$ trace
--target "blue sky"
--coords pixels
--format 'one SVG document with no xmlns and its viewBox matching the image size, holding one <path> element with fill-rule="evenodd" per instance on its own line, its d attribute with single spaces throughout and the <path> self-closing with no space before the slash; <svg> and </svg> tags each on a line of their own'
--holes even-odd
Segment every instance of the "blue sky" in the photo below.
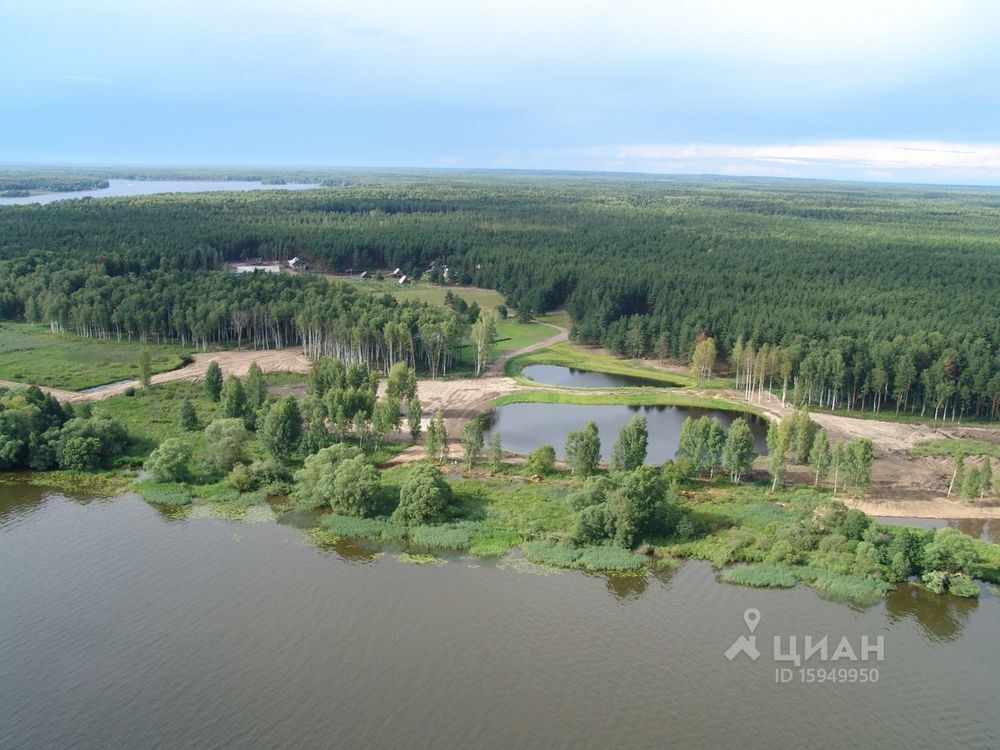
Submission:
<svg viewBox="0 0 1000 750">
<path fill-rule="evenodd" d="M 0 162 L 476 167 L 648 171 L 1000 184 L 1000 2 L 904 0 L 638 2 L 634 0 L 442 0 L 438 2 L 295 0 L 0 0 L 0 44 L 6 63 L 0 82 Z"/>
</svg>

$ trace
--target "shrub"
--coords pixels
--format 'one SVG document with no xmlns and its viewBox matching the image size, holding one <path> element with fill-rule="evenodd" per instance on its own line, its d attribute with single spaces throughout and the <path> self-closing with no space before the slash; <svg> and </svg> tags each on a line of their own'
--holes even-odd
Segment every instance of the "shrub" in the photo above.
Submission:
<svg viewBox="0 0 1000 750">
<path fill-rule="evenodd" d="M 585 507 L 577 513 L 573 529 L 571 533 L 573 541 L 578 544 L 597 544 L 607 539 L 614 533 L 609 514 L 607 503 L 601 503 Z"/>
<path fill-rule="evenodd" d="M 249 438 L 248 433 L 242 419 L 236 418 L 216 419 L 207 426 L 204 432 L 205 442 L 204 454 L 206 461 L 210 467 L 220 472 L 229 472 L 237 462 L 243 460 L 244 447 Z"/>
<path fill-rule="evenodd" d="M 392 515 L 393 522 L 407 524 L 423 524 L 441 520 L 445 517 L 452 495 L 451 488 L 435 467 L 423 464 L 413 468 L 401 487 L 399 503 Z"/>
<path fill-rule="evenodd" d="M 183 482 L 189 477 L 189 463 L 191 456 L 191 447 L 184 441 L 177 438 L 169 438 L 161 443 L 150 455 L 144 464 L 144 468 L 149 474 L 151 479 L 156 482 Z"/>
<path fill-rule="evenodd" d="M 604 503 L 614 488 L 613 482 L 605 476 L 594 476 L 588 478 L 582 486 L 570 493 L 567 497 L 567 503 L 572 510 L 579 511 L 588 507 Z"/>
<path fill-rule="evenodd" d="M 256 460 L 249 465 L 243 464 L 237 464 L 223 482 L 229 486 L 241 492 L 248 492 L 260 489 L 264 489 L 277 494 L 281 494 L 287 490 L 287 484 L 291 478 L 289 471 L 281 464 L 271 459 Z"/>
<path fill-rule="evenodd" d="M 554 467 L 555 461 L 555 453 L 554 448 L 550 445 L 543 445 L 531 453 L 528 457 L 526 464 L 526 470 L 530 476 L 543 477 L 550 473 Z"/>
<path fill-rule="evenodd" d="M 302 508 L 317 508 L 328 504 L 332 489 L 333 479 L 336 469 L 343 461 L 360 455 L 360 449 L 343 444 L 335 444 L 320 450 L 306 458 L 302 469 L 295 474 L 296 487 L 294 493 L 296 501 Z"/>
<path fill-rule="evenodd" d="M 60 442 L 57 455 L 60 467 L 67 470 L 82 471 L 87 471 L 99 468 L 101 464 L 101 441 L 94 437 L 71 437 Z"/>
<path fill-rule="evenodd" d="M 377 496 L 380 480 L 378 470 L 366 462 L 362 455 L 342 461 L 334 473 L 329 498 L 330 507 L 347 514 L 365 517 L 375 516 L 377 510 Z"/>
</svg>

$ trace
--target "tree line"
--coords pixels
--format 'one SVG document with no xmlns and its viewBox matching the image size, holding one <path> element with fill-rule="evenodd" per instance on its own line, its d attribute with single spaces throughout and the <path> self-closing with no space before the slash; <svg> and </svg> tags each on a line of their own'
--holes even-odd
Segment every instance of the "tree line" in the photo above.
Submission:
<svg viewBox="0 0 1000 750">
<path fill-rule="evenodd" d="M 604 345 L 623 355 L 690 359 L 697 343 L 710 335 L 727 367 L 770 382 L 788 379 L 788 391 L 813 406 L 995 418 L 1000 407 L 1000 317 L 989 303 L 1000 278 L 996 191 L 952 188 L 894 188 L 805 184 L 790 182 L 579 176 L 446 175 L 425 178 L 352 175 L 335 188 L 295 192 L 156 196 L 0 208 L 0 313 L 6 317 L 50 317 L 47 311 L 27 310 L 30 299 L 43 308 L 82 288 L 157 273 L 168 287 L 179 281 L 172 273 L 200 275 L 239 259 L 307 257 L 314 268 L 337 272 L 398 266 L 412 276 L 448 266 L 448 281 L 498 289 L 518 311 L 539 312 L 565 306 L 571 314 L 575 339 Z M 231 321 L 195 306 L 194 321 L 174 326 L 173 337 L 218 338 Z M 290 320 L 277 332 L 260 332 L 263 341 L 307 339 L 319 350 L 335 351 L 339 345 L 316 337 L 320 324 L 307 320 L 297 328 Z M 281 304 L 281 284 L 256 288 L 261 305 Z M 99 314 L 96 322 L 80 307 L 80 328 L 115 326 Z M 291 286 L 309 284 L 298 276 Z"/>
</svg>

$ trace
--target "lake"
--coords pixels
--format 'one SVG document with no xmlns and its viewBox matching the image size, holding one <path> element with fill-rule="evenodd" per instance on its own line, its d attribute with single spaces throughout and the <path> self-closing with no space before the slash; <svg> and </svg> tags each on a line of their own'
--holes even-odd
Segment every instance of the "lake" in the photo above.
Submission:
<svg viewBox="0 0 1000 750">
<path fill-rule="evenodd" d="M 660 387 L 666 385 L 661 381 L 635 376 L 613 374 L 579 369 L 555 365 L 530 365 L 521 369 L 521 374 L 540 383 L 562 386 L 585 388 L 633 387 L 649 386 Z"/>
<path fill-rule="evenodd" d="M 649 435 L 647 463 L 663 463 L 677 454 L 680 433 L 684 420 L 689 416 L 696 418 L 706 415 L 720 419 L 725 428 L 737 417 L 744 416 L 750 425 L 758 454 L 766 454 L 766 421 L 755 415 L 723 410 L 713 410 L 679 406 L 639 406 L 530 403 L 515 403 L 496 408 L 488 417 L 486 435 L 499 431 L 504 450 L 516 453 L 526 454 L 543 445 L 552 445 L 560 459 L 564 458 L 567 432 L 581 429 L 591 419 L 597 424 L 601 439 L 601 459 L 609 462 L 612 449 L 620 431 L 636 414 L 647 418 Z"/>
<path fill-rule="evenodd" d="M 99 198 L 106 197 L 136 196 L 167 193 L 188 193 L 222 191 L 277 190 L 287 190 L 310 189 L 318 186 L 311 184 L 294 184 L 274 185 L 248 181 L 190 180 L 132 180 L 110 179 L 108 188 L 91 190 L 50 193 L 20 197 L 0 197 L 0 205 L 46 204 L 61 200 L 89 197 Z"/>
<path fill-rule="evenodd" d="M 513 560 L 485 561 L 455 556 L 438 566 L 405 564 L 394 555 L 347 542 L 326 550 L 307 544 L 303 530 L 263 509 L 252 523 L 158 511 L 131 494 L 119 498 L 73 497 L 27 485 L 0 486 L 0 608 L 0 746 L 14 748 L 240 748 L 306 747 L 467 748 L 717 748 L 834 747 L 982 748 L 997 747 L 996 676 L 1000 671 L 1000 601 L 987 592 L 979 602 L 938 597 L 907 585 L 880 604 L 864 608 L 824 600 L 804 587 L 786 591 L 757 590 L 718 583 L 708 565 L 689 562 L 671 575 L 624 578 L 550 571 Z M 884 637 L 884 661 L 847 665 L 879 668 L 875 684 L 776 684 L 771 638 L 808 635 L 859 643 L 861 636 Z M 729 661 L 722 654 L 743 634 L 748 607 L 762 613 L 755 633 L 763 656 Z"/>
</svg>

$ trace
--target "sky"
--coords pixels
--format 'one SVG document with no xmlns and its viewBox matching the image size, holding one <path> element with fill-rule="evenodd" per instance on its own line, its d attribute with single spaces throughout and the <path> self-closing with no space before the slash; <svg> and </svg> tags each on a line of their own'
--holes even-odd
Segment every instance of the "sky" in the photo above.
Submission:
<svg viewBox="0 0 1000 750">
<path fill-rule="evenodd" d="M 697 0 L 439 0 L 0 0 L 0 46 L 5 62 L 0 82 L 0 163 L 279 165 L 557 169 L 769 176 L 1000 185 L 1000 2 L 972 0 Z"/>
</svg>

